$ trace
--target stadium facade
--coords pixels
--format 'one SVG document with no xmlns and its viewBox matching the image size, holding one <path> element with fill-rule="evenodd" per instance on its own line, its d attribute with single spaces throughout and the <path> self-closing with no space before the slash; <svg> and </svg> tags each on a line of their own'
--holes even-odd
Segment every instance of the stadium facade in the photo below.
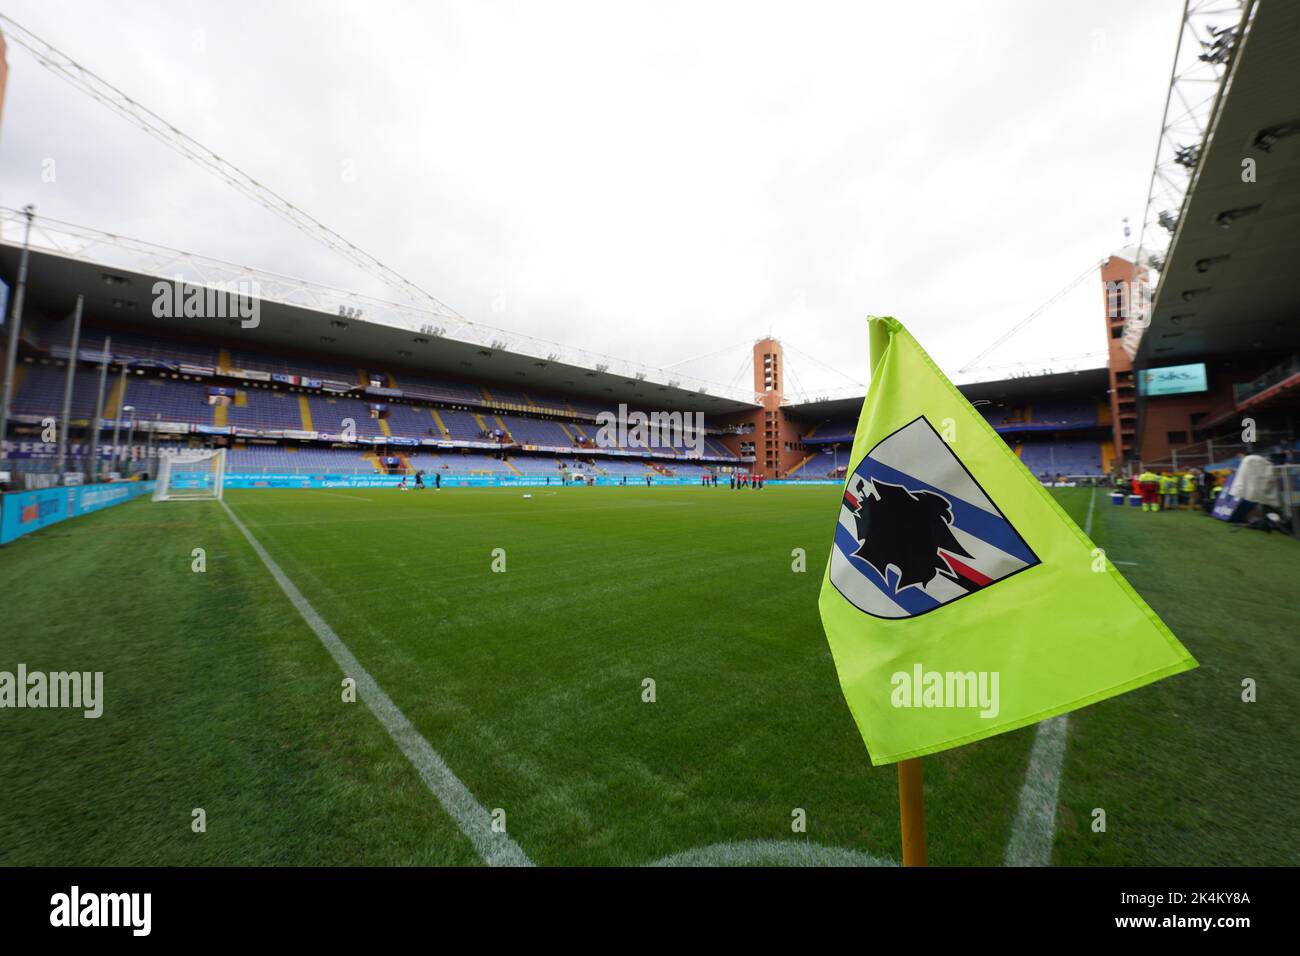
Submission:
<svg viewBox="0 0 1300 956">
<path fill-rule="evenodd" d="M 1124 420 L 1134 436 L 1127 457 L 1162 466 L 1228 464 L 1241 452 L 1267 453 L 1280 463 L 1295 460 L 1300 391 L 1300 213 L 1300 75 L 1293 66 L 1300 39 L 1300 5 L 1271 1 L 1241 3 L 1238 11 L 1206 5 L 1191 64 L 1215 65 L 1221 77 L 1200 126 L 1190 130 L 1181 114 L 1196 98 L 1191 75 L 1176 63 L 1166 118 L 1162 128 L 1140 251 L 1111 267 L 1116 280 L 1136 261 L 1159 272 L 1148 309 L 1123 315 L 1123 332 L 1112 329 L 1111 368 L 1131 363 L 1135 378 Z M 1196 22 L 1184 16 L 1184 38 Z"/>
<path fill-rule="evenodd" d="M 142 469 L 157 450 L 207 443 L 231 449 L 231 471 L 446 474 L 502 477 L 542 475 L 561 481 L 583 476 L 647 478 L 697 476 L 713 470 L 751 471 L 753 460 L 715 419 L 749 409 L 752 403 L 598 365 L 584 367 L 441 336 L 434 329 L 372 321 L 356 310 L 328 312 L 268 297 L 212 310 L 210 287 L 35 249 L 31 250 L 11 407 L 10 462 L 18 472 L 54 454 L 47 423 L 60 420 L 70 362 L 73 372 L 69 406 L 70 445 L 87 455 L 97 413 L 113 472 Z M 601 415 L 621 410 L 673 416 L 682 430 L 662 435 L 621 434 L 614 443 L 603 440 Z M 18 271 L 19 247 L 0 245 L 0 270 L 11 280 Z M 689 427 L 695 412 L 706 416 L 703 435 Z M 194 301 L 193 311 L 157 306 Z"/>
<path fill-rule="evenodd" d="M 791 480 L 831 480 L 843 473 L 863 395 L 794 403 L 785 395 L 786 357 L 780 341 L 767 336 L 752 346 L 752 393 L 715 391 L 594 363 L 585 365 L 452 339 L 421 323 L 372 318 L 355 306 L 293 302 L 293 295 L 264 295 L 240 308 L 238 287 L 131 270 L 106 260 L 31 249 L 10 409 L 9 471 L 41 470 L 55 454 L 46 423 L 60 420 L 79 296 L 83 309 L 69 411 L 69 458 L 85 466 L 98 409 L 104 452 L 118 473 L 139 469 L 160 448 L 210 443 L 230 448 L 232 471 L 392 473 L 422 471 L 505 477 L 531 475 L 664 478 L 743 470 Z M 1231 347 L 1212 352 L 1164 345 L 1178 319 L 1157 311 L 1154 343 L 1131 359 L 1125 347 L 1133 297 L 1147 296 L 1147 275 L 1128 248 L 1109 256 L 1099 269 L 1108 361 L 1102 368 L 1026 376 L 959 386 L 1034 473 L 1047 480 L 1126 473 L 1144 461 L 1203 465 L 1245 450 L 1234 434 L 1239 410 L 1258 407 L 1267 417 L 1266 439 L 1294 444 L 1294 418 L 1287 410 L 1299 371 L 1285 350 Z M 706 416 L 700 443 L 598 442 L 600 416 L 620 409 Z M 22 250 L 9 241 L 0 244 L 0 274 L 9 290 L 16 282 Z M 188 316 L 182 306 L 190 297 L 202 303 Z M 1193 379 L 1170 385 L 1170 371 Z"/>
<path fill-rule="evenodd" d="M 153 472 L 157 453 L 201 444 L 227 447 L 232 474 L 395 474 L 419 471 L 450 476 L 632 479 L 697 478 L 709 472 L 753 472 L 784 480 L 835 480 L 845 467 L 863 396 L 794 403 L 785 394 L 786 356 L 779 340 L 765 337 L 752 346 L 752 392 L 728 392 L 595 363 L 583 365 L 444 336 L 420 319 L 361 309 L 355 295 L 313 287 L 310 300 L 275 286 L 273 276 L 240 284 L 213 278 L 203 282 L 124 266 L 111 255 L 33 247 L 30 254 L 10 413 L 9 471 L 47 472 L 58 453 L 48 422 L 61 420 L 69 360 L 73 365 L 65 467 L 90 474 Z M 1035 474 L 1047 480 L 1101 476 L 1113 469 L 1133 440 L 1134 416 L 1116 359 L 1111 367 L 970 384 L 960 388 Z M 699 441 L 601 440 L 599 422 L 619 411 L 701 415 L 705 424 Z M 20 268 L 21 248 L 0 242 L 0 273 L 11 286 Z M 1105 282 L 1126 264 L 1114 256 L 1102 271 Z M 183 255 L 149 247 L 153 263 Z M 89 462 L 98 415 L 100 460 Z M 80 332 L 74 328 L 78 300 L 83 314 Z"/>
</svg>

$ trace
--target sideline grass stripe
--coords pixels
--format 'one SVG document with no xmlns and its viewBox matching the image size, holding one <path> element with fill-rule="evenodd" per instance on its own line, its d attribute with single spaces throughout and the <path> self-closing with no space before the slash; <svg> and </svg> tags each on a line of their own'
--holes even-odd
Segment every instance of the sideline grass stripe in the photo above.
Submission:
<svg viewBox="0 0 1300 956">
<path fill-rule="evenodd" d="M 355 679 L 362 699 L 416 769 L 427 786 L 489 866 L 533 866 L 532 862 L 520 846 L 506 834 L 492 831 L 491 816 L 359 662 L 339 637 L 317 612 L 237 516 L 223 500 L 222 507 L 302 617 L 315 633 L 345 675 Z"/>
<path fill-rule="evenodd" d="M 1018 813 L 1006 851 L 1004 866 L 1045 866 L 1050 864 L 1055 832 L 1055 819 L 1068 733 L 1068 713 L 1042 722 L 1038 726 L 1020 797 Z M 1091 538 L 1096 495 L 1094 488 L 1091 492 L 1083 532 Z"/>
</svg>

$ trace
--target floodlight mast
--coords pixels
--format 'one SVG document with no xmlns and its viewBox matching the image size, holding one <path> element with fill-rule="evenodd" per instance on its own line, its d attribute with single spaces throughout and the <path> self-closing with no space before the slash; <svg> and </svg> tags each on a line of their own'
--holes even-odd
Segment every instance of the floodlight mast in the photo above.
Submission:
<svg viewBox="0 0 1300 956">
<path fill-rule="evenodd" d="M 463 322 L 468 321 L 420 287 L 357 246 L 233 164 L 191 137 L 99 76 L 7 16 L 0 13 L 6 37 L 32 54 L 40 64 L 71 85 L 124 118 L 170 148 L 224 181 L 248 197 L 400 294 L 410 302 Z"/>
</svg>

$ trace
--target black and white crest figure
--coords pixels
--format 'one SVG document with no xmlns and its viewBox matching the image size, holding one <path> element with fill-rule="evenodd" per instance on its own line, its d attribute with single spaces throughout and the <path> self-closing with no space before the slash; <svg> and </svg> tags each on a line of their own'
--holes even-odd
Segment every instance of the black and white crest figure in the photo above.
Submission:
<svg viewBox="0 0 1300 956">
<path fill-rule="evenodd" d="M 836 589 L 861 610 L 876 617 L 899 618 L 918 616 L 982 590 L 1018 572 L 1039 564 L 1040 560 L 951 449 L 923 416 L 881 440 L 857 465 L 846 483 L 831 561 L 830 578 Z"/>
<path fill-rule="evenodd" d="M 870 563 L 885 578 L 892 567 L 898 574 L 898 588 L 925 586 L 939 573 L 956 579 L 956 575 L 942 553 L 970 558 L 970 553 L 958 542 L 951 529 L 953 520 L 951 503 L 940 494 L 924 490 L 910 491 L 902 486 L 881 481 L 865 482 L 859 478 L 857 485 L 859 507 L 856 514 L 858 537 L 863 543 L 854 555 Z"/>
</svg>

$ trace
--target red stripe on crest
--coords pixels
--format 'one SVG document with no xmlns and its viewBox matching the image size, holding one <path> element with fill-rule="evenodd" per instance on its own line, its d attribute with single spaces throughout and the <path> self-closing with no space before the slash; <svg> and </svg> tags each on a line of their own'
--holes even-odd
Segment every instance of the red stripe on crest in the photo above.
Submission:
<svg viewBox="0 0 1300 956">
<path fill-rule="evenodd" d="M 971 567 L 963 563 L 945 551 L 940 551 L 941 555 L 955 573 L 982 587 L 992 583 L 992 579 Z"/>
</svg>

